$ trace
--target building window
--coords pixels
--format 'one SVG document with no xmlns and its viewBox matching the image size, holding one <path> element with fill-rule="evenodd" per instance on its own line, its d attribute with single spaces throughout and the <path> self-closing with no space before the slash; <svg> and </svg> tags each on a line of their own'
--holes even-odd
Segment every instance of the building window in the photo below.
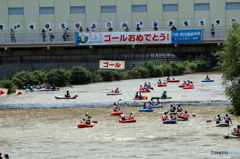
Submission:
<svg viewBox="0 0 240 159">
<path fill-rule="evenodd" d="M 39 14 L 54 14 L 54 7 L 40 7 L 39 10 Z"/>
<path fill-rule="evenodd" d="M 23 15 L 24 14 L 23 7 L 15 7 L 13 8 L 8 8 L 8 11 L 9 15 Z"/>
<path fill-rule="evenodd" d="M 209 10 L 209 3 L 195 3 L 194 6 L 194 10 L 196 11 L 200 11 Z"/>
<path fill-rule="evenodd" d="M 71 6 L 70 9 L 70 13 L 73 14 L 85 13 L 85 6 Z"/>
<path fill-rule="evenodd" d="M 147 5 L 132 5 L 132 12 L 147 12 Z"/>
<path fill-rule="evenodd" d="M 167 12 L 170 11 L 178 11 L 178 4 L 163 4 L 163 11 Z"/>
<path fill-rule="evenodd" d="M 240 10 L 240 2 L 227 2 L 226 5 L 226 10 Z"/>
<path fill-rule="evenodd" d="M 107 6 L 101 6 L 101 13 L 116 13 L 116 6 L 114 5 L 111 5 Z"/>
</svg>

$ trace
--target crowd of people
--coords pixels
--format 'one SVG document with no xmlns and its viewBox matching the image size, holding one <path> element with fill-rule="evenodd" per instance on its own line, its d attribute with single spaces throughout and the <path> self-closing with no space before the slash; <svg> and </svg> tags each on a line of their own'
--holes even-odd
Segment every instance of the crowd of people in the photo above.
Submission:
<svg viewBox="0 0 240 159">
<path fill-rule="evenodd" d="M 40 84 L 42 83 L 40 82 L 39 81 L 38 85 L 30 84 L 25 85 L 27 86 L 23 86 L 24 91 L 25 90 L 29 89 L 31 91 L 34 89 L 39 89 L 37 90 L 42 89 L 51 89 L 55 90 L 56 88 L 57 87 L 53 84 L 54 85 L 51 85 L 47 83 Z"/>
</svg>

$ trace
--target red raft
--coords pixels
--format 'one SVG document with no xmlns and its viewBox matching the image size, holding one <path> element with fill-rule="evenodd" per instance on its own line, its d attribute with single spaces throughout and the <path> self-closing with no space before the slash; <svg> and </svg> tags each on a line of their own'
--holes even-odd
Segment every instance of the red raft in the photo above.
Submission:
<svg viewBox="0 0 240 159">
<path fill-rule="evenodd" d="M 141 99 L 137 98 L 133 98 L 133 100 L 144 100 L 148 98 L 148 96 L 142 96 L 142 98 Z"/>
<path fill-rule="evenodd" d="M 92 123 L 90 124 L 80 123 L 82 124 L 78 124 L 78 128 L 84 128 L 92 127 L 96 126 Z"/>
<path fill-rule="evenodd" d="M 112 112 L 111 115 L 114 116 L 120 116 L 121 114 L 121 112 Z"/>
<path fill-rule="evenodd" d="M 124 120 L 122 122 L 122 119 L 119 119 L 119 122 L 122 123 L 129 123 L 136 122 L 136 119 Z"/>
<path fill-rule="evenodd" d="M 167 82 L 180 82 L 180 80 L 167 80 Z"/>
<path fill-rule="evenodd" d="M 194 86 L 185 86 L 187 87 L 183 87 L 183 89 L 194 89 Z"/>
<path fill-rule="evenodd" d="M 184 87 L 184 85 L 179 85 L 179 87 Z"/>
<path fill-rule="evenodd" d="M 167 87 L 167 83 L 166 85 L 164 84 L 158 84 L 158 87 Z"/>
<path fill-rule="evenodd" d="M 138 92 L 144 93 L 148 93 L 152 91 L 149 89 L 147 90 L 149 91 L 145 90 L 141 90 Z"/>
</svg>

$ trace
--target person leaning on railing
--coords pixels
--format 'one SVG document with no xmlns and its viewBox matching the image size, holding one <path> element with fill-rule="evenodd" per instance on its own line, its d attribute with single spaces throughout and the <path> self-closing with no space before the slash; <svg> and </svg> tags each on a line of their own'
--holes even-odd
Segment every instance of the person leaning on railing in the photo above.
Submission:
<svg viewBox="0 0 240 159">
<path fill-rule="evenodd" d="M 82 26 L 81 28 L 80 26 L 79 32 L 83 32 Z"/>
<path fill-rule="evenodd" d="M 15 34 L 14 36 L 15 32 L 11 27 L 10 33 L 11 37 L 11 40 L 13 43 L 13 39 L 16 43 Z"/>
<path fill-rule="evenodd" d="M 45 30 L 43 29 L 41 34 L 42 36 L 43 42 L 45 42 L 46 34 Z"/>
<path fill-rule="evenodd" d="M 52 42 L 54 38 L 55 38 L 51 29 L 49 29 L 50 41 Z"/>
<path fill-rule="evenodd" d="M 154 31 L 158 31 L 158 29 L 156 25 L 154 27 Z"/>
<path fill-rule="evenodd" d="M 111 26 L 108 30 L 110 32 L 114 31 L 113 30 Z"/>
<path fill-rule="evenodd" d="M 137 32 L 140 32 L 141 28 L 140 29 L 139 24 L 137 24 L 137 29 L 136 27 Z"/>
<path fill-rule="evenodd" d="M 126 26 L 125 31 L 128 32 L 129 30 L 128 26 L 127 28 Z"/>
<path fill-rule="evenodd" d="M 212 38 L 215 38 L 215 29 L 214 24 L 212 24 L 211 31 Z"/>
</svg>

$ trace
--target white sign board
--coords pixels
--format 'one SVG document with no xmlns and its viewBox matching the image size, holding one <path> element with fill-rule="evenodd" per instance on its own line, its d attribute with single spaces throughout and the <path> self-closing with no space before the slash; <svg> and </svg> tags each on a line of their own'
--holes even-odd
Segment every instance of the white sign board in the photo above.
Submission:
<svg viewBox="0 0 240 159">
<path fill-rule="evenodd" d="M 114 61 L 104 60 L 100 60 L 99 63 L 99 68 L 102 69 L 125 69 L 125 61 Z"/>
</svg>

